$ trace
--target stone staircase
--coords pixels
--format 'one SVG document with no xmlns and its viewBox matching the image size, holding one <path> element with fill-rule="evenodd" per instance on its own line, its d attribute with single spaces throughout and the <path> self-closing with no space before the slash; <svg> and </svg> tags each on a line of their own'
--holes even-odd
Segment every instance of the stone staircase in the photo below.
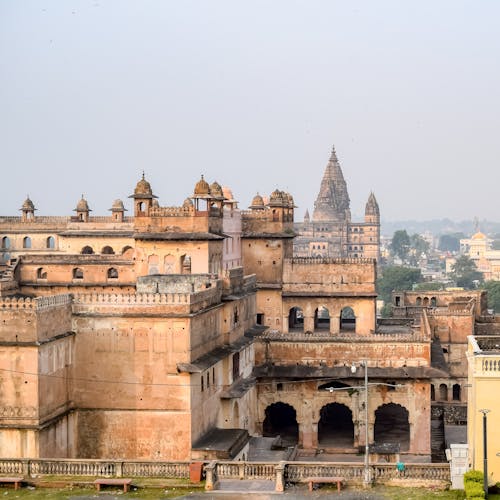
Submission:
<svg viewBox="0 0 500 500">
<path fill-rule="evenodd" d="M 431 455 L 433 463 L 439 463 L 446 462 L 445 447 L 444 427 L 444 423 L 443 419 L 431 419 Z"/>
</svg>

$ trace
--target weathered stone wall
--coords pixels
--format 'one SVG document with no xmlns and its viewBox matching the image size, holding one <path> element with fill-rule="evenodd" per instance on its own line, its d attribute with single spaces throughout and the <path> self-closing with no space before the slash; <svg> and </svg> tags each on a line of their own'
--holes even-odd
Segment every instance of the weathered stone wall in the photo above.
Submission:
<svg viewBox="0 0 500 500">
<path fill-rule="evenodd" d="M 352 342 L 347 339 L 344 343 L 337 338 L 335 342 L 320 341 L 300 342 L 289 341 L 285 342 L 262 341 L 255 344 L 255 350 L 256 364 L 271 363 L 278 366 L 296 365 L 319 366 L 344 366 L 346 362 L 350 363 L 368 359 L 370 365 L 380 367 L 430 366 L 430 342 L 364 342 L 360 341 Z"/>
<path fill-rule="evenodd" d="M 244 238 L 242 244 L 242 249 L 243 263 L 246 274 L 256 274 L 258 283 L 268 283 L 281 284 L 282 280 L 283 261 L 285 253 L 286 240 L 280 239 L 254 239 Z"/>
<path fill-rule="evenodd" d="M 79 411 L 77 420 L 78 438 L 77 456 L 83 458 L 115 458 L 132 457 L 136 459 L 184 460 L 190 455 L 191 445 L 190 418 L 189 411 L 175 409 L 167 410 L 152 411 L 147 409 L 142 411 L 130 410 L 99 410 Z"/>
</svg>

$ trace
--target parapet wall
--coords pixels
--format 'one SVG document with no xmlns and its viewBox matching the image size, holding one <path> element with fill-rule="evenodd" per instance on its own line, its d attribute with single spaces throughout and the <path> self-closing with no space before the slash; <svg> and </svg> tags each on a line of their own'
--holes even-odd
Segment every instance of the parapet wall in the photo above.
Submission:
<svg viewBox="0 0 500 500">
<path fill-rule="evenodd" d="M 283 293 L 302 293 L 311 294 L 316 293 L 320 295 L 331 294 L 337 295 L 342 294 L 371 294 L 375 295 L 376 267 L 376 261 L 371 259 L 331 258 L 327 259 L 307 258 L 296 258 L 294 259 L 285 259 L 283 269 Z"/>
<path fill-rule="evenodd" d="M 39 342 L 69 332 L 71 328 L 71 304 L 72 298 L 70 294 L 33 298 L 25 297 L 6 297 L 0 298 L 0 342 Z"/>
</svg>

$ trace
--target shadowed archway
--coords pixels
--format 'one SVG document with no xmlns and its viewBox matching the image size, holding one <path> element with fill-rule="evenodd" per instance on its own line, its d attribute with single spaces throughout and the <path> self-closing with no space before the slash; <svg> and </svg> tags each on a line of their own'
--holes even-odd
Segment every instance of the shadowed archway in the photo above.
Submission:
<svg viewBox="0 0 500 500">
<path fill-rule="evenodd" d="M 338 403 L 329 403 L 321 408 L 320 415 L 320 420 L 318 424 L 318 442 L 320 446 L 327 446 L 337 448 L 352 448 L 354 440 L 354 428 L 351 410 L 345 405 Z"/>
<path fill-rule="evenodd" d="M 376 444 L 388 443 L 400 445 L 400 451 L 408 451 L 410 443 L 410 437 L 409 414 L 408 410 L 399 404 L 389 403 L 378 407 L 375 413 L 374 440 Z"/>
<path fill-rule="evenodd" d="M 265 411 L 265 418 L 263 424 L 263 437 L 272 437 L 281 436 L 284 445 L 288 446 L 298 444 L 298 424 L 296 418 L 296 410 L 290 405 L 281 402 L 277 402 L 268 406 Z"/>
</svg>

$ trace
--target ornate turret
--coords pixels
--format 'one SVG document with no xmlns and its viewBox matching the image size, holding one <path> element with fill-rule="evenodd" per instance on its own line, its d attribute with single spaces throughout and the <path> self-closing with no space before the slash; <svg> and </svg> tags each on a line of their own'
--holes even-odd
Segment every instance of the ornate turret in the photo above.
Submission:
<svg viewBox="0 0 500 500">
<path fill-rule="evenodd" d="M 89 213 L 91 210 L 89 207 L 87 200 L 85 199 L 83 193 L 82 196 L 74 210 L 79 221 L 84 222 L 88 222 L 89 218 Z"/>
<path fill-rule="evenodd" d="M 200 200 L 206 200 L 206 210 L 208 210 L 210 205 L 210 201 L 212 197 L 210 190 L 210 186 L 204 178 L 203 173 L 200 180 L 196 183 L 192 197 L 191 197 L 194 202 L 195 208 L 197 211 L 200 210 Z"/>
<path fill-rule="evenodd" d="M 253 197 L 252 202 L 249 208 L 253 210 L 265 210 L 265 205 L 262 196 L 258 193 Z"/>
<path fill-rule="evenodd" d="M 134 190 L 134 194 L 128 197 L 134 199 L 134 213 L 135 217 L 148 216 L 150 215 L 150 208 L 152 207 L 152 203 L 153 199 L 158 197 L 153 194 L 151 186 L 149 182 L 145 180 L 145 175 L 143 171 L 142 177 L 137 184 Z"/>
<path fill-rule="evenodd" d="M 306 209 L 306 211 L 304 215 L 304 222 L 305 224 L 309 224 L 310 222 L 310 215 L 308 209 Z"/>
<path fill-rule="evenodd" d="M 365 222 L 378 224 L 380 221 L 380 212 L 379 207 L 377 201 L 373 192 L 371 192 L 367 201 L 365 209 Z"/>
<path fill-rule="evenodd" d="M 22 212 L 22 220 L 23 222 L 35 220 L 34 219 L 35 214 L 34 213 L 36 209 L 32 201 L 29 197 L 29 194 L 20 209 Z"/>
<path fill-rule="evenodd" d="M 126 210 L 124 207 L 123 201 L 119 199 L 116 199 L 113 203 L 111 208 L 109 209 L 112 213 L 112 219 L 118 222 L 123 222 L 124 218 L 124 213 Z"/>
<path fill-rule="evenodd" d="M 313 217 L 313 221 L 331 221 L 346 222 L 350 221 L 350 201 L 347 190 L 347 186 L 334 148 L 332 148 L 332 152 L 325 171 L 321 184 L 320 190 L 314 205 L 315 207 Z"/>
</svg>

